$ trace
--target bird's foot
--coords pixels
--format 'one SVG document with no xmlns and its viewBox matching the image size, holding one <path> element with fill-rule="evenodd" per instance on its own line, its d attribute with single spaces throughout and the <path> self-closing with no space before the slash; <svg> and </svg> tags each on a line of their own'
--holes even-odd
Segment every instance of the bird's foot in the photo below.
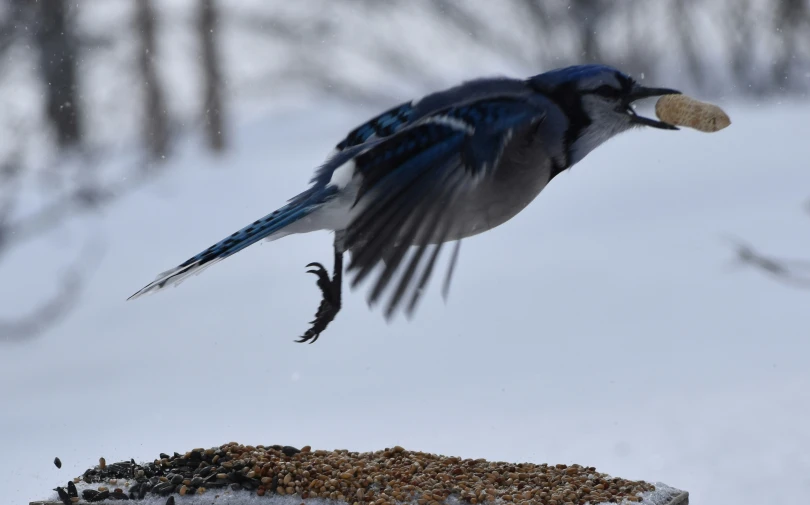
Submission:
<svg viewBox="0 0 810 505">
<path fill-rule="evenodd" d="M 315 316 L 314 320 L 310 322 L 312 326 L 295 342 L 304 343 L 313 343 L 318 339 L 320 335 L 335 318 L 341 307 L 341 287 L 339 278 L 330 278 L 326 268 L 320 263 L 314 262 L 307 265 L 307 268 L 312 268 L 306 272 L 311 273 L 318 277 L 317 284 L 322 293 L 323 297 Z"/>
</svg>

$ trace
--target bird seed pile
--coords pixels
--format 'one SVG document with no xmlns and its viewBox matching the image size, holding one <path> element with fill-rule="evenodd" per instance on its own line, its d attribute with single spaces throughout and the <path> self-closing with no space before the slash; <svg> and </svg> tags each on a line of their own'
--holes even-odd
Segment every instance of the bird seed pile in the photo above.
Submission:
<svg viewBox="0 0 810 505">
<path fill-rule="evenodd" d="M 303 500 L 316 497 L 342 501 L 355 505 L 381 505 L 409 502 L 419 505 L 438 505 L 451 497 L 470 504 L 501 502 L 518 504 L 577 505 L 641 500 L 638 494 L 656 489 L 649 483 L 610 477 L 599 473 L 592 467 L 519 463 L 492 462 L 481 459 L 464 459 L 410 451 L 397 447 L 369 453 L 311 450 L 309 446 L 298 449 L 288 446 L 251 446 L 230 443 L 207 449 L 197 448 L 183 454 L 160 454 L 160 458 L 143 465 L 133 461 L 108 464 L 103 461 L 69 483 L 67 489 L 60 487 L 55 490 L 65 504 L 122 500 L 135 500 L 159 496 L 167 497 L 167 503 L 175 503 L 175 495 L 252 493 L 259 496 L 292 495 Z M 83 488 L 80 494 L 76 484 Z"/>
</svg>

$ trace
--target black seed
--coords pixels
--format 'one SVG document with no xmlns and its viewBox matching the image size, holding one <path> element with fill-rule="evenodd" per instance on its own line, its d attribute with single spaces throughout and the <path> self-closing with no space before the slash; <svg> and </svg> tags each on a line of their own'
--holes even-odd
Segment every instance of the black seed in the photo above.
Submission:
<svg viewBox="0 0 810 505">
<path fill-rule="evenodd" d="M 59 469 L 61 469 L 62 464 L 60 458 L 58 457 L 57 456 L 54 460 L 54 465 Z"/>
<path fill-rule="evenodd" d="M 190 459 L 198 461 L 202 459 L 202 454 L 198 451 L 192 451 L 190 454 Z"/>
<path fill-rule="evenodd" d="M 143 500 L 149 490 L 149 486 L 145 485 L 147 484 L 142 484 L 140 489 L 138 493 L 138 498 L 139 500 Z"/>
<path fill-rule="evenodd" d="M 159 457 L 161 458 L 159 459 L 169 459 L 170 457 L 170 456 L 164 453 L 160 453 Z"/>
<path fill-rule="evenodd" d="M 92 489 L 84 489 L 82 493 L 82 497 L 87 501 L 93 501 L 94 497 L 100 493 L 96 490 Z"/>
<path fill-rule="evenodd" d="M 274 476 L 271 483 L 270 487 L 270 491 L 275 492 L 278 486 L 278 482 L 279 482 L 278 476 Z"/>
<path fill-rule="evenodd" d="M 178 474 L 174 474 L 170 479 L 170 482 L 175 485 L 178 485 L 182 483 L 184 479 L 183 475 Z"/>
<path fill-rule="evenodd" d="M 167 483 L 162 483 L 151 490 L 162 496 L 167 496 L 175 490 L 176 486 L 169 482 L 165 482 Z"/>
<path fill-rule="evenodd" d="M 201 477 L 197 476 L 198 477 L 194 477 L 191 481 L 191 486 L 197 487 L 202 486 L 204 481 L 203 480 Z"/>
<path fill-rule="evenodd" d="M 289 457 L 290 457 L 300 452 L 302 452 L 298 449 L 290 446 L 284 446 L 281 450 L 282 453 Z"/>
<path fill-rule="evenodd" d="M 107 490 L 100 492 L 92 499 L 90 499 L 87 501 L 96 502 L 105 500 L 110 497 L 110 492 Z"/>
<path fill-rule="evenodd" d="M 128 462 L 115 462 L 117 463 L 107 464 L 106 465 L 105 475 L 109 478 L 130 478 L 133 474 L 133 466 Z"/>
<path fill-rule="evenodd" d="M 67 485 L 67 491 L 69 496 L 72 497 L 79 497 L 78 492 L 74 482 L 70 481 L 69 481 Z"/>
<path fill-rule="evenodd" d="M 175 500 L 174 496 L 169 496 L 169 498 L 167 500 L 165 505 L 175 505 Z"/>
<path fill-rule="evenodd" d="M 66 491 L 61 487 L 57 487 L 56 490 L 59 497 L 62 502 L 66 505 L 71 505 L 72 503 L 70 497 Z"/>
<path fill-rule="evenodd" d="M 129 500 L 129 498 L 122 492 L 124 491 L 119 488 L 113 492 L 112 497 L 113 499 L 118 500 Z"/>
</svg>

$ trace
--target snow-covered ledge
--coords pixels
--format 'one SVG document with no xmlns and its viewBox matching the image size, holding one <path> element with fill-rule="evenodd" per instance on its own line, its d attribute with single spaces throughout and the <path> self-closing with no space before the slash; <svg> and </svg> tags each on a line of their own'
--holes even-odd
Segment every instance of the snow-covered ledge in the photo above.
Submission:
<svg viewBox="0 0 810 505">
<path fill-rule="evenodd" d="M 573 505 L 599 504 L 688 505 L 688 493 L 661 483 L 654 484 L 608 476 L 591 467 L 526 463 L 493 462 L 482 459 L 467 459 L 410 451 L 398 446 L 374 452 L 361 453 L 344 450 L 328 451 L 286 446 L 253 446 L 230 443 L 219 447 L 194 449 L 184 453 L 162 454 L 152 462 L 139 464 L 132 460 L 109 464 L 103 460 L 80 476 L 58 485 L 44 501 L 33 501 L 30 505 L 67 505 L 75 503 L 120 504 L 122 500 L 151 505 L 299 505 L 303 503 L 315 505 L 381 505 L 411 503 L 418 505 L 460 504 Z"/>
</svg>

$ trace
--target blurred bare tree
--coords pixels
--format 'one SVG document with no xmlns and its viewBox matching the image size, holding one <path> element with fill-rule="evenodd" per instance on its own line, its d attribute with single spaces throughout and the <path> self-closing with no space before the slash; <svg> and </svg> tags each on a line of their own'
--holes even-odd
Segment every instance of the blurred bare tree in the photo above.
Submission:
<svg viewBox="0 0 810 505">
<path fill-rule="evenodd" d="M 39 49 L 40 68 L 47 93 L 47 113 L 56 130 L 59 144 L 65 146 L 79 143 L 81 134 L 76 70 L 77 52 L 76 41 L 72 34 L 74 30 L 69 16 L 66 0 L 42 0 L 28 5 L 38 10 L 33 30 Z"/>
<path fill-rule="evenodd" d="M 0 261 L 14 247 L 56 229 L 74 215 L 99 210 L 157 175 L 150 167 L 163 166 L 178 135 L 202 135 L 205 149 L 220 153 L 228 147 L 228 115 L 235 100 L 249 106 L 286 100 L 288 96 L 325 97 L 383 106 L 469 76 L 490 72 L 484 60 L 525 75 L 580 62 L 601 62 L 698 94 L 763 98 L 776 95 L 807 95 L 810 80 L 810 0 L 685 0 L 673 2 L 581 0 L 550 2 L 539 0 L 309 0 L 305 2 L 221 2 L 202 0 L 183 6 L 151 0 L 69 2 L 65 0 L 0 0 L 0 99 L 5 103 L 0 125 L 5 131 L 0 148 Z M 46 301 L 39 311 L 0 324 L 0 334 L 32 335 L 75 298 L 81 278 L 77 273 L 67 280 L 56 301 Z M 46 172 L 62 174 L 60 190 L 42 193 L 39 206 L 22 205 L 22 186 Z M 111 168 L 120 157 L 111 146 L 133 136 L 140 132 L 141 148 L 132 158 L 149 160 L 123 170 Z M 740 257 L 773 273 L 779 269 L 746 247 Z M 42 93 L 19 94 L 17 90 L 34 88 Z M 189 86 L 199 86 L 200 93 L 188 93 Z"/>
<path fill-rule="evenodd" d="M 76 69 L 77 54 L 78 50 L 74 24 L 74 11 L 68 8 L 67 0 L 43 0 L 36 2 L 21 0 L 12 0 L 12 14 L 6 24 L 8 29 L 3 31 L 11 35 L 1 48 L 6 50 L 14 35 L 28 39 L 27 42 L 36 48 L 38 60 L 35 65 L 38 69 L 45 97 L 45 112 L 56 134 L 56 140 L 61 148 L 75 145 L 81 140 L 81 118 Z"/>
<path fill-rule="evenodd" d="M 158 160 L 165 159 L 168 149 L 169 137 L 166 104 L 160 80 L 157 73 L 155 61 L 157 53 L 156 32 L 156 17 L 151 0 L 136 0 L 137 7 L 136 32 L 140 34 L 140 40 L 139 67 L 141 75 L 141 84 L 145 98 L 145 122 L 143 128 L 143 134 L 153 159 Z"/>
<path fill-rule="evenodd" d="M 221 69 L 217 45 L 219 24 L 217 11 L 214 0 L 200 0 L 199 30 L 202 52 L 202 56 L 204 71 L 205 89 L 203 103 L 203 112 L 205 119 L 206 133 L 209 145 L 214 151 L 222 151 L 225 146 L 223 131 L 223 97 Z"/>
<path fill-rule="evenodd" d="M 807 45 L 810 41 L 810 3 L 804 0 L 783 0 L 776 6 L 773 28 L 775 32 L 783 34 L 774 59 L 772 72 L 773 80 L 772 85 L 780 89 L 789 88 L 794 91 L 806 91 L 806 86 L 808 79 L 794 79 L 794 74 L 798 69 L 796 63 L 796 55 L 800 53 L 799 49 L 802 44 Z M 801 81 L 805 86 L 798 85 Z"/>
</svg>

